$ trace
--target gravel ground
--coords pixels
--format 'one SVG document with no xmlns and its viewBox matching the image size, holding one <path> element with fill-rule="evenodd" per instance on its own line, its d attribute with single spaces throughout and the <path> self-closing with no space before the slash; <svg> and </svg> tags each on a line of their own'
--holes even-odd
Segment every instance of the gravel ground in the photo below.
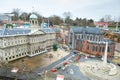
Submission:
<svg viewBox="0 0 120 80">
<path fill-rule="evenodd" d="M 69 53 L 62 50 L 58 49 L 57 51 L 52 51 L 42 54 L 36 56 L 29 58 L 31 57 L 26 57 L 10 62 L 9 63 L 10 66 L 16 66 L 20 68 L 27 68 L 29 70 L 33 70 L 37 68 L 42 67 L 40 68 L 47 66 L 52 63 L 58 60 L 62 57 L 66 56 L 66 55 Z M 51 54 L 53 55 L 53 58 L 49 58 L 50 53 Z"/>
</svg>

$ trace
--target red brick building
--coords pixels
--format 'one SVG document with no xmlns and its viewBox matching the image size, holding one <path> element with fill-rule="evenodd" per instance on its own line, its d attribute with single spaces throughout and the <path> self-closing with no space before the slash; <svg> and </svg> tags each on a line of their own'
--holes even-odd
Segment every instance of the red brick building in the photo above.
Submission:
<svg viewBox="0 0 120 80">
<path fill-rule="evenodd" d="M 114 42 L 109 39 L 104 39 L 103 35 L 100 29 L 99 28 L 85 27 L 73 27 L 75 28 L 71 28 L 68 35 L 68 45 L 71 49 L 80 51 L 90 54 L 98 56 L 102 56 L 103 55 L 105 51 L 105 48 L 106 44 L 104 43 L 108 42 L 108 56 L 110 56 L 114 55 L 115 46 Z"/>
<path fill-rule="evenodd" d="M 95 22 L 96 27 L 107 28 L 108 28 L 108 22 Z"/>
</svg>

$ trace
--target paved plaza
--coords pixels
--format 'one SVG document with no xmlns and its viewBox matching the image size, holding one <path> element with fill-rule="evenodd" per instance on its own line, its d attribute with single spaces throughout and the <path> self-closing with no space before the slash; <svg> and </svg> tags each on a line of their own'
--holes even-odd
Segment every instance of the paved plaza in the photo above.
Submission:
<svg viewBox="0 0 120 80">
<path fill-rule="evenodd" d="M 120 72 L 120 67 L 116 65 L 115 65 L 117 69 L 116 69 L 117 71 L 118 72 L 112 75 L 110 73 L 111 67 L 113 70 L 114 66 L 112 65 L 110 64 L 112 63 L 107 63 L 106 67 L 105 64 L 104 66 L 102 61 L 103 60 L 101 60 L 97 58 L 85 58 L 85 56 L 83 56 L 79 59 L 81 60 L 77 62 L 74 62 L 74 60 L 77 58 L 75 57 L 72 59 L 73 58 L 69 59 L 73 61 L 72 62 L 69 62 L 69 60 L 65 62 L 68 62 L 67 66 L 63 71 L 64 66 L 62 65 L 57 66 L 61 68 L 56 72 L 54 72 L 48 71 L 46 75 L 47 75 L 47 80 L 49 80 L 49 78 L 51 78 L 50 80 L 52 80 L 56 78 L 56 76 L 60 74 L 60 75 L 64 75 L 65 79 L 66 80 L 119 80 L 120 78 L 120 74 L 119 70 Z M 72 75 L 71 73 L 71 68 L 73 71 Z M 114 71 L 111 72 L 114 73 Z M 57 70 L 57 67 L 56 68 Z"/>
<path fill-rule="evenodd" d="M 120 67 L 118 66 L 116 66 L 117 70 L 116 68 L 117 71 L 118 72 L 113 75 L 109 75 L 110 70 L 110 66 L 109 68 L 110 64 L 108 62 L 106 66 L 102 64 L 104 63 L 103 62 L 99 60 L 97 60 L 91 59 L 93 60 L 89 60 L 84 62 L 80 62 L 77 64 L 79 67 L 82 73 L 83 73 L 89 77 L 94 80 L 119 80 L 120 78 L 120 74 L 119 70 L 120 72 Z"/>
</svg>

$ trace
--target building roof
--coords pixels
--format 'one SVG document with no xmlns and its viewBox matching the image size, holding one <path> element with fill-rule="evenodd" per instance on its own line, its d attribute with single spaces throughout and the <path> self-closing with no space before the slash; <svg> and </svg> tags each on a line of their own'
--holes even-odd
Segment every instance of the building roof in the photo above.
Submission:
<svg viewBox="0 0 120 80">
<path fill-rule="evenodd" d="M 61 32 L 61 28 L 53 28 L 56 33 L 60 33 Z"/>
<path fill-rule="evenodd" d="M 88 42 L 95 44 L 106 44 L 107 41 L 109 45 L 110 44 L 114 44 L 114 42 L 110 39 L 104 39 L 101 41 L 92 41 L 88 40 Z"/>
<path fill-rule="evenodd" d="M 41 30 L 46 33 L 55 33 L 54 29 L 52 28 L 42 28 Z"/>
<path fill-rule="evenodd" d="M 34 35 L 45 34 L 44 32 L 39 29 L 34 29 L 36 30 L 32 30 L 29 34 L 30 35 Z"/>
<path fill-rule="evenodd" d="M 6 28 L 4 29 L 0 29 L 0 37 L 7 36 L 11 36 L 22 35 L 26 35 L 32 31 L 29 29 L 19 28 L 15 28 L 9 29 L 11 28 Z"/>
<path fill-rule="evenodd" d="M 93 34 L 102 34 L 102 33 L 101 29 L 93 27 L 74 27 L 70 29 L 75 33 L 80 33 Z"/>
<path fill-rule="evenodd" d="M 29 18 L 37 19 L 38 18 L 35 14 L 31 14 Z"/>
<path fill-rule="evenodd" d="M 102 26 L 107 25 L 108 25 L 108 22 L 95 22 L 96 25 L 104 25 Z"/>
<path fill-rule="evenodd" d="M 6 15 L 1 15 L 0 13 L 0 20 L 3 20 L 1 21 L 6 20 L 8 20 L 6 21 L 11 20 L 10 16 Z"/>
</svg>

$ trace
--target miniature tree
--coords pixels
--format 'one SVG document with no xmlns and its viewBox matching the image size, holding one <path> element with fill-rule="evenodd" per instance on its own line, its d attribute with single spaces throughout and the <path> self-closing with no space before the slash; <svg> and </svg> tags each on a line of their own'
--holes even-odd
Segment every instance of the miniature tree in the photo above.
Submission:
<svg viewBox="0 0 120 80">
<path fill-rule="evenodd" d="M 53 46 L 53 50 L 56 51 L 57 51 L 58 47 L 57 44 L 54 44 Z"/>
</svg>

